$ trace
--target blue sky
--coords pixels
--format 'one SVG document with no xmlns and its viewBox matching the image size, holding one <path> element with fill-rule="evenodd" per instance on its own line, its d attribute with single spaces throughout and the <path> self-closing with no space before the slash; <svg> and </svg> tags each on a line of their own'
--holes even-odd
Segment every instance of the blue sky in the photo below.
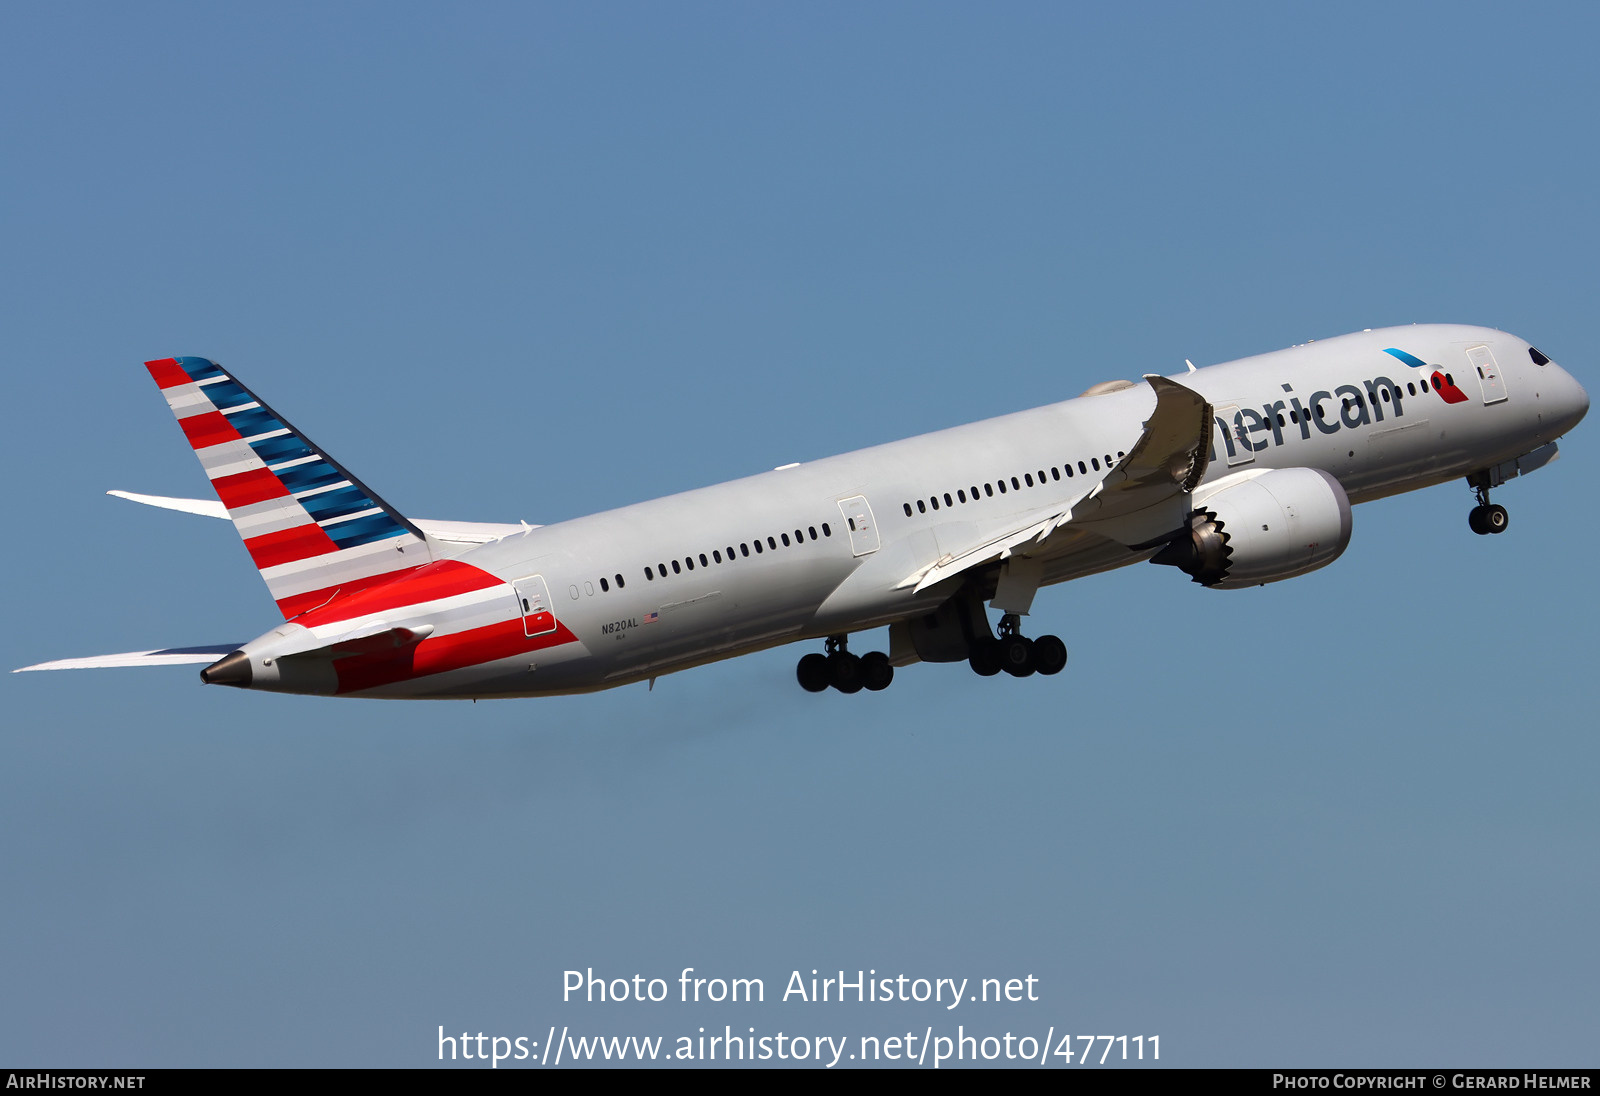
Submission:
<svg viewBox="0 0 1600 1096">
<path fill-rule="evenodd" d="M 9 414 L 4 663 L 249 637 L 271 624 L 272 606 L 228 526 L 106 499 L 107 488 L 198 496 L 206 483 L 139 362 L 176 353 L 218 358 L 402 511 L 424 518 L 548 522 L 1070 396 L 1101 380 L 1201 365 L 1367 327 L 1433 321 L 1491 324 L 1527 337 L 1595 389 L 1595 8 L 1585 5 L 403 5 L 76 5 L 6 6 L 0 21 L 0 316 Z M 914 666 L 881 695 L 801 694 L 790 647 L 592 697 L 470 704 L 319 701 L 201 688 L 191 669 L 7 676 L 0 744 L 0 1065 L 430 1065 L 439 1027 L 542 1040 L 551 1024 L 585 1034 L 833 1034 L 1086 1032 L 1160 1035 L 1163 1061 L 1182 1065 L 1593 1065 L 1600 816 L 1593 795 L 1595 444 L 1585 423 L 1554 465 L 1497 493 L 1513 517 L 1506 537 L 1472 536 L 1467 488 L 1455 484 L 1359 507 L 1352 547 L 1324 572 L 1254 591 L 1204 592 L 1168 569 L 1133 568 L 1042 592 L 1034 626 L 1063 636 L 1073 659 L 1055 679 L 981 680 L 960 666 Z M 825 1005 L 776 1000 L 793 969 L 1038 980 L 1039 1002 L 989 1006 Z M 687 968 L 766 981 L 762 1005 L 563 1004 L 563 970 L 674 979 Z"/>
</svg>

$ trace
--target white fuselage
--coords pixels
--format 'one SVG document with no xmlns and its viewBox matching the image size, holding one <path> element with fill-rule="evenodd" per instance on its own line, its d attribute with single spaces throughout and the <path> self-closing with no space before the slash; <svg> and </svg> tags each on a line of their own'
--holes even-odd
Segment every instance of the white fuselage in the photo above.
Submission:
<svg viewBox="0 0 1600 1096">
<path fill-rule="evenodd" d="M 257 687 L 395 697 L 519 696 L 600 689 L 791 641 L 861 631 L 932 611 L 951 596 L 955 579 L 916 590 L 906 578 L 984 538 L 1084 496 L 1134 444 L 1156 402 L 1150 385 L 1138 384 L 541 527 L 472 549 L 456 559 L 510 584 L 462 599 L 387 611 L 394 624 L 434 623 L 442 635 L 458 617 L 472 627 L 524 618 L 519 599 L 536 577 L 562 641 L 466 665 L 358 689 L 259 683 Z M 1478 473 L 1542 447 L 1576 424 L 1587 409 L 1587 396 L 1573 378 L 1553 363 L 1539 366 L 1525 341 L 1497 330 L 1454 325 L 1419 325 L 1344 336 L 1172 376 L 1214 406 L 1211 460 L 1201 487 L 1251 469 L 1316 467 L 1336 477 L 1354 503 Z M 1153 551 L 1097 536 L 1064 535 L 1043 552 L 1044 584 L 1146 560 Z M 289 624 L 246 646 L 258 655 L 294 629 Z M 1442 393 L 1433 386 L 1435 372 L 1448 380 Z"/>
</svg>

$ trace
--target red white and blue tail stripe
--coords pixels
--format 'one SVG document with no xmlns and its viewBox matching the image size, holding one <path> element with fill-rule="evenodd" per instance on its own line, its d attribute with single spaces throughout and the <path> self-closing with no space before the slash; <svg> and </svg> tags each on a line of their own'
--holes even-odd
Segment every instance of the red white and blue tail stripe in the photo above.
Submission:
<svg viewBox="0 0 1600 1096">
<path fill-rule="evenodd" d="M 179 357 L 146 362 L 286 620 L 431 562 L 429 545 L 420 531 L 218 365 L 200 357 Z"/>
</svg>

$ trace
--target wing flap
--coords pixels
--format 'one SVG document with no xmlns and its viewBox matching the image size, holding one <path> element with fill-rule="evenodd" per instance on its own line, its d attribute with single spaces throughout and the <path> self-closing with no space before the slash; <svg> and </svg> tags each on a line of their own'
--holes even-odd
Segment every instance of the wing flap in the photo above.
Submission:
<svg viewBox="0 0 1600 1096">
<path fill-rule="evenodd" d="M 991 561 L 1004 559 L 1014 551 L 1030 544 L 1042 544 L 1058 527 L 1071 519 L 1071 508 L 1045 516 L 1020 528 L 1008 531 L 961 552 L 947 556 L 907 577 L 898 584 L 896 589 L 915 584 L 914 593 L 919 593 L 946 578 Z"/>
</svg>

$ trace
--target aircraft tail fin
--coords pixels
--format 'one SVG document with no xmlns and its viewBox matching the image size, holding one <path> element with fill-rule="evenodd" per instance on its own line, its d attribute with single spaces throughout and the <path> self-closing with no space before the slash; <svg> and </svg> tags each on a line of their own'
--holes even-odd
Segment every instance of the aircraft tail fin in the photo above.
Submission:
<svg viewBox="0 0 1600 1096">
<path fill-rule="evenodd" d="M 433 554 L 423 533 L 218 365 L 203 357 L 178 357 L 146 362 L 247 549 L 286 619 L 430 562 Z"/>
</svg>

